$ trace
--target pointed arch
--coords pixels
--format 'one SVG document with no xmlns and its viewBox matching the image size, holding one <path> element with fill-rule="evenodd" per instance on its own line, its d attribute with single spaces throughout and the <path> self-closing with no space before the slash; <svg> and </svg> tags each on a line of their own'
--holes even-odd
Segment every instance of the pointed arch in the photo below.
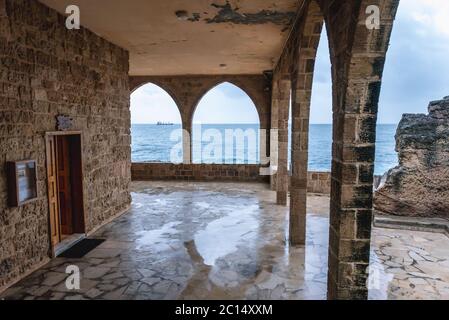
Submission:
<svg viewBox="0 0 449 320">
<path fill-rule="evenodd" d="M 239 83 L 234 80 L 226 79 L 224 80 L 220 80 L 215 82 L 209 87 L 207 89 L 200 93 L 192 111 L 191 121 L 193 125 L 194 117 L 199 106 L 206 96 L 214 90 L 218 88 L 223 86 L 230 85 L 234 87 L 246 95 L 249 99 L 253 105 L 257 113 L 259 124 L 261 121 L 261 111 L 258 106 L 258 102 L 255 96 L 246 88 L 244 83 Z"/>
<path fill-rule="evenodd" d="M 148 82 L 138 83 L 131 88 L 131 98 L 137 91 L 137 93 L 142 89 L 149 86 L 154 86 L 169 95 L 175 104 L 177 108 L 181 115 L 180 103 L 178 100 L 177 96 L 172 92 L 171 88 L 164 85 L 163 83 L 156 81 L 152 80 L 154 81 Z"/>
<path fill-rule="evenodd" d="M 160 86 L 151 82 L 147 82 L 136 87 L 131 93 L 130 106 L 131 112 L 132 162 L 156 162 L 175 163 L 182 162 L 183 156 L 182 143 L 182 119 L 179 107 L 172 95 L 166 90 Z"/>
<path fill-rule="evenodd" d="M 261 120 L 261 116 L 254 100 L 247 91 L 230 81 L 217 81 L 211 88 L 201 94 L 197 103 L 193 108 L 191 121 L 192 125 L 192 142 L 193 162 L 198 163 L 227 163 L 231 164 L 254 163 L 258 163 L 260 160 L 259 152 L 260 148 L 260 141 L 259 132 Z"/>
</svg>

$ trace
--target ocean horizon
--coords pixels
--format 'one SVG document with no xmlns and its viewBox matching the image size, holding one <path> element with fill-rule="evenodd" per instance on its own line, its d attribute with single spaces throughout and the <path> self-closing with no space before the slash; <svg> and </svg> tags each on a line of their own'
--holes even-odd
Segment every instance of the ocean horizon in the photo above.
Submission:
<svg viewBox="0 0 449 320">
<path fill-rule="evenodd" d="M 258 134 L 259 124 L 193 124 L 192 133 L 192 163 L 227 163 L 232 164 L 243 163 L 250 164 L 259 163 L 259 138 Z M 182 162 L 181 141 L 181 124 L 174 123 L 161 125 L 155 124 L 131 124 L 132 140 L 132 162 Z M 331 171 L 332 135 L 332 124 L 311 124 L 309 134 L 309 171 Z M 397 154 L 395 150 L 395 142 L 396 124 L 377 124 L 375 175 L 381 175 L 398 164 Z M 237 133 L 246 133 L 244 144 L 240 139 L 235 139 L 230 143 L 233 133 Z M 291 142 L 289 138 L 289 151 L 291 148 Z M 175 148 L 179 148 L 179 152 L 174 152 Z"/>
</svg>

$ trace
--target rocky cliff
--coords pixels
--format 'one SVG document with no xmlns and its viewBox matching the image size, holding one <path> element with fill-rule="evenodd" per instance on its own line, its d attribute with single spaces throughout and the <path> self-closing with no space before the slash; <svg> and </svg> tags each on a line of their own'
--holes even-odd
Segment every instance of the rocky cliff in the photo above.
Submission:
<svg viewBox="0 0 449 320">
<path fill-rule="evenodd" d="M 399 166 L 392 169 L 385 175 L 381 184 L 375 193 L 374 206 L 376 210 L 393 215 L 449 218 L 449 96 L 442 100 L 431 102 L 429 106 L 429 114 L 404 114 L 398 127 L 396 135 L 396 150 L 399 156 Z"/>
</svg>

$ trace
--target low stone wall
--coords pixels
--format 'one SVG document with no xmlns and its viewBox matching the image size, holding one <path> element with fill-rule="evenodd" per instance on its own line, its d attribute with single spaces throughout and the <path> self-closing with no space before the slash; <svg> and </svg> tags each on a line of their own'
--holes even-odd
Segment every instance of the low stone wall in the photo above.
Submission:
<svg viewBox="0 0 449 320">
<path fill-rule="evenodd" d="M 230 181 L 253 182 L 269 182 L 269 176 L 261 176 L 259 172 L 261 167 L 260 165 L 232 164 L 181 164 L 159 163 L 132 163 L 132 180 L 188 180 L 195 181 Z M 330 186 L 331 176 L 330 172 L 309 172 L 308 177 L 308 192 L 324 194 L 330 194 Z"/>
<path fill-rule="evenodd" d="M 259 173 L 261 165 L 231 164 L 182 164 L 160 163 L 132 163 L 132 180 L 168 180 L 217 181 L 268 182 L 270 176 L 261 176 Z"/>
<path fill-rule="evenodd" d="M 311 193 L 326 194 L 330 194 L 331 184 L 331 173 L 329 172 L 308 172 L 308 192 Z"/>
</svg>

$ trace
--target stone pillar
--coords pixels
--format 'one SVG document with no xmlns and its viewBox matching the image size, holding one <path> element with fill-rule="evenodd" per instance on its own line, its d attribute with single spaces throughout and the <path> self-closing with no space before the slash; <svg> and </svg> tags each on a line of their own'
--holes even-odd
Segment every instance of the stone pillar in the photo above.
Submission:
<svg viewBox="0 0 449 320">
<path fill-rule="evenodd" d="M 263 168 L 261 170 L 261 174 L 266 175 L 271 173 L 271 153 L 270 153 L 272 149 L 271 144 L 272 135 L 270 127 L 269 118 L 265 114 L 261 119 L 259 137 L 260 137 L 259 146 L 259 155 L 260 163 Z"/>
<path fill-rule="evenodd" d="M 278 205 L 287 205 L 288 185 L 288 125 L 291 90 L 291 83 L 289 79 L 287 80 L 281 80 L 279 83 L 279 94 L 278 117 L 278 149 L 277 178 L 277 185 L 276 189 L 277 193 L 277 199 L 276 201 Z"/>
<path fill-rule="evenodd" d="M 183 133 L 182 137 L 183 141 L 183 163 L 186 164 L 191 164 L 192 162 L 192 123 L 189 121 L 184 121 L 183 119 L 182 130 L 183 128 Z"/>
<path fill-rule="evenodd" d="M 277 181 L 278 159 L 278 148 L 279 150 L 278 141 L 278 127 L 279 105 L 279 96 L 278 81 L 273 79 L 272 92 L 271 115 L 271 124 L 270 141 L 271 139 L 270 148 L 270 180 L 271 190 L 276 191 L 277 189 Z"/>
<path fill-rule="evenodd" d="M 329 242 L 328 299 L 367 299 L 368 295 L 367 283 L 370 252 L 370 242 L 373 195 L 373 179 L 377 112 L 383 68 L 394 18 L 399 0 L 364 0 L 345 4 L 330 2 L 326 10 L 329 22 L 328 29 L 330 42 L 333 73 L 333 150 Z M 374 4 L 381 8 L 381 22 L 380 29 L 367 29 L 365 22 L 367 17 L 365 8 Z M 347 13 L 339 15 L 339 11 Z"/>
<path fill-rule="evenodd" d="M 295 79 L 292 83 L 292 125 L 292 168 L 290 192 L 290 220 L 289 227 L 290 243 L 293 245 L 304 245 L 306 238 L 306 222 L 307 200 L 307 184 L 308 162 L 308 143 L 309 121 L 309 104 L 304 101 L 303 89 L 301 88 L 302 84 Z"/>
<path fill-rule="evenodd" d="M 308 183 L 308 160 L 309 128 L 310 108 L 315 61 L 323 23 L 323 16 L 319 7 L 315 1 L 311 1 L 307 5 L 302 34 L 297 45 L 293 63 L 292 94 L 292 171 L 290 191 L 290 242 L 294 245 L 304 245 L 306 240 L 307 189 Z"/>
</svg>

